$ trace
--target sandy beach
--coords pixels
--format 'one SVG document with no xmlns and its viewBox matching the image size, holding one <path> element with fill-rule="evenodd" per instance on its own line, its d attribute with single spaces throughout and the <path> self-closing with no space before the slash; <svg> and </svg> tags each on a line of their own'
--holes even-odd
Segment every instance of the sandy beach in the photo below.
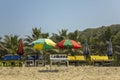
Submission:
<svg viewBox="0 0 120 80">
<path fill-rule="evenodd" d="M 74 67 L 76 66 L 71 66 L 67 67 L 63 66 L 57 67 L 59 66 L 54 66 L 52 67 L 52 71 L 48 71 L 50 70 L 49 66 L 44 66 L 46 67 L 0 67 L 0 80 L 120 80 L 120 67 L 102 67 L 86 66 L 80 66 Z"/>
</svg>

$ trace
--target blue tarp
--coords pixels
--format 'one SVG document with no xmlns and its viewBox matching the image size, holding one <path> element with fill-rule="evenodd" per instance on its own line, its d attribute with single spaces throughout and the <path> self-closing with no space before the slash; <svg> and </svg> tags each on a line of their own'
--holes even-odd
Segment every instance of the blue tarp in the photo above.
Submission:
<svg viewBox="0 0 120 80">
<path fill-rule="evenodd" d="M 3 58 L 3 60 L 20 60 L 21 58 L 21 56 L 17 55 L 5 55 Z"/>
</svg>

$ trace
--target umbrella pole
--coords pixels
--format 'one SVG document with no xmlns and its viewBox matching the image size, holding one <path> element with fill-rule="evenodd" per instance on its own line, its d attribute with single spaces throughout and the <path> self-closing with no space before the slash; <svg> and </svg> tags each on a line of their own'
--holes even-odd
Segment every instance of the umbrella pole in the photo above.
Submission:
<svg viewBox="0 0 120 80">
<path fill-rule="evenodd" d="M 52 61 L 50 61 L 50 72 L 52 69 Z"/>
<path fill-rule="evenodd" d="M 41 55 L 42 53 L 43 59 L 43 63 L 42 61 L 44 67 L 46 65 L 46 64 L 45 60 L 46 62 L 44 51 L 40 50 Z"/>
<path fill-rule="evenodd" d="M 44 67 L 46 64 L 46 54 L 43 50 L 44 58 Z"/>
</svg>

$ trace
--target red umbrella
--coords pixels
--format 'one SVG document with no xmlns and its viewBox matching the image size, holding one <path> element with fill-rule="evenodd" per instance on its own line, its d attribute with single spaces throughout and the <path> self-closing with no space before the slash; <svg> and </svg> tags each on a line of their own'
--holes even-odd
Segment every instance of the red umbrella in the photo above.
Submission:
<svg viewBox="0 0 120 80">
<path fill-rule="evenodd" d="M 19 55 L 23 55 L 24 53 L 24 45 L 22 39 L 19 40 L 19 41 L 17 53 Z"/>
<path fill-rule="evenodd" d="M 57 45 L 58 47 L 64 49 L 62 48 L 68 49 L 72 49 L 70 48 L 77 49 L 81 47 L 81 45 L 76 42 L 76 41 L 68 39 L 65 40 L 63 40 L 57 43 Z"/>
</svg>

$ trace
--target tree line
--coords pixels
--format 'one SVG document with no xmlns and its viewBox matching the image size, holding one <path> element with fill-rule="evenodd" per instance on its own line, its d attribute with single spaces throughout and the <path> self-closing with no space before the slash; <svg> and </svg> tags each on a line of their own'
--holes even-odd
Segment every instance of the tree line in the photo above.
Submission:
<svg viewBox="0 0 120 80">
<path fill-rule="evenodd" d="M 105 55 L 107 52 L 108 40 L 109 42 L 110 38 L 113 44 L 113 53 L 116 54 L 120 54 L 120 25 L 118 24 L 115 25 L 108 26 L 104 26 L 97 28 L 90 28 L 83 31 L 76 30 L 72 32 L 68 32 L 68 29 L 63 29 L 59 30 L 59 34 L 54 33 L 53 32 L 51 36 L 50 37 L 49 33 L 44 33 L 41 28 L 36 28 L 36 27 L 31 30 L 32 31 L 31 35 L 28 35 L 23 38 L 22 38 L 24 42 L 24 45 L 25 55 L 28 55 L 33 54 L 39 52 L 35 50 L 29 45 L 31 42 L 40 38 L 49 38 L 53 40 L 53 41 L 57 43 L 58 42 L 64 39 L 71 39 L 76 41 L 82 45 L 83 46 L 85 42 L 86 39 L 88 42 L 89 47 L 90 51 L 90 54 L 94 54 Z M 17 53 L 18 43 L 21 38 L 17 35 L 4 35 L 4 37 L 0 37 L 0 55 L 1 57 L 7 54 L 10 54 L 15 55 Z M 59 53 L 62 51 L 60 50 L 54 50 L 56 49 L 48 51 L 48 53 L 51 52 L 55 53 Z M 78 50 L 78 53 L 82 54 L 83 48 L 82 46 L 82 48 Z"/>
</svg>

